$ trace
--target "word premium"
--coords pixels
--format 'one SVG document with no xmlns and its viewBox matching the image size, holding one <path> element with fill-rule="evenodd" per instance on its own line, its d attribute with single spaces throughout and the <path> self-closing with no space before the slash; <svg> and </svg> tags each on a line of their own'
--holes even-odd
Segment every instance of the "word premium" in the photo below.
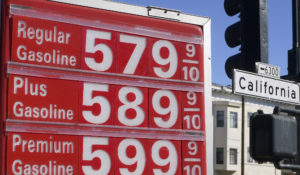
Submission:
<svg viewBox="0 0 300 175">
<path fill-rule="evenodd" d="M 23 138 L 21 134 L 12 134 L 12 148 L 9 148 L 14 152 L 23 153 L 27 153 L 27 155 L 35 155 L 46 156 L 50 154 L 57 155 L 64 155 L 66 156 L 74 154 L 74 149 L 75 142 L 67 140 L 62 140 L 55 138 L 55 139 L 51 136 L 41 139 L 33 138 L 31 139 Z M 69 164 L 62 164 L 61 161 L 55 159 L 56 156 L 51 156 L 54 157 L 50 160 L 44 161 L 29 162 L 20 158 L 13 160 L 11 168 L 13 174 L 18 175 L 37 175 L 41 174 L 46 175 L 46 174 L 53 175 L 74 175 L 74 169 L 73 165 Z"/>
</svg>

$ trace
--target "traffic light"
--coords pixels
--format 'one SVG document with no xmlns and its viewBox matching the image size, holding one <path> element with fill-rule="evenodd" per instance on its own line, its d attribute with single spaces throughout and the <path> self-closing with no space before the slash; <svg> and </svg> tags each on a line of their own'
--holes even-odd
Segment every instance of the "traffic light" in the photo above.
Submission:
<svg viewBox="0 0 300 175">
<path fill-rule="evenodd" d="M 292 49 L 288 51 L 288 74 L 287 76 L 283 76 L 282 78 L 290 80 L 294 80 L 298 82 L 300 82 L 300 44 L 299 46 L 300 40 L 300 20 L 299 16 L 300 10 L 300 5 L 298 0 L 293 0 L 292 3 L 293 29 L 293 47 Z"/>
<path fill-rule="evenodd" d="M 225 32 L 225 40 L 228 46 L 233 48 L 241 45 L 240 50 L 241 52 L 235 55 L 228 58 L 225 64 L 225 70 L 229 78 L 232 78 L 232 69 L 239 69 L 254 72 L 255 70 L 255 62 L 261 62 L 268 63 L 268 35 L 267 12 L 267 0 L 224 0 L 224 7 L 226 12 L 229 16 L 233 16 L 239 13 L 240 21 L 228 27 Z"/>
<path fill-rule="evenodd" d="M 283 115 L 255 113 L 250 119 L 250 153 L 251 157 L 257 161 L 262 162 L 267 162 L 265 161 L 273 162 L 277 162 L 283 159 L 288 158 L 294 158 L 297 154 L 297 122 L 295 118 L 290 116 L 283 116 Z"/>
</svg>

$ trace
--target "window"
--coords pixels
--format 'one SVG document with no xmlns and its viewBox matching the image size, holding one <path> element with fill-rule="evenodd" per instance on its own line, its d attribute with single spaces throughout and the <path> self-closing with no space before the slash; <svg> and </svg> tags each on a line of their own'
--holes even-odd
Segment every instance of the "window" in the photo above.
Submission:
<svg viewBox="0 0 300 175">
<path fill-rule="evenodd" d="M 216 163 L 219 164 L 223 164 L 224 162 L 224 148 L 222 148 L 218 147 L 217 149 L 216 147 Z"/>
<path fill-rule="evenodd" d="M 237 149 L 234 149 L 230 148 L 230 164 L 235 165 L 237 164 Z"/>
<path fill-rule="evenodd" d="M 250 148 L 248 146 L 248 154 L 247 161 L 248 163 L 252 163 L 253 161 L 252 157 L 250 155 Z"/>
<path fill-rule="evenodd" d="M 237 128 L 238 127 L 238 123 L 237 112 L 230 112 L 230 128 Z"/>
<path fill-rule="evenodd" d="M 224 127 L 224 111 L 217 111 L 217 127 Z"/>
<path fill-rule="evenodd" d="M 252 112 L 248 112 L 248 127 L 250 127 L 250 119 L 253 113 Z"/>
</svg>

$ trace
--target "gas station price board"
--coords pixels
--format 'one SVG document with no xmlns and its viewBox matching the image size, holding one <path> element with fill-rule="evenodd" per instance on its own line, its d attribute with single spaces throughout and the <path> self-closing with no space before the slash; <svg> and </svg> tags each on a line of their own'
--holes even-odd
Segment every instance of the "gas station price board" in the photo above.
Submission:
<svg viewBox="0 0 300 175">
<path fill-rule="evenodd" d="M 203 146 L 203 142 L 195 141 L 162 140 L 152 139 L 129 138 L 107 137 L 73 136 L 23 133 L 8 133 L 8 156 L 7 164 L 11 165 L 8 169 L 8 174 L 58 174 L 59 171 L 62 174 L 200 174 L 202 165 L 200 157 L 204 157 Z"/>
<path fill-rule="evenodd" d="M 6 174 L 107 174 L 111 175 L 120 174 L 180 174 L 191 175 L 206 174 L 204 90 L 204 73 L 202 32 L 201 27 L 156 19 L 127 15 L 128 20 L 115 22 L 122 14 L 97 10 L 101 22 L 101 15 L 109 14 L 111 19 L 98 25 L 96 20 L 84 19 L 70 15 L 64 20 L 37 8 L 33 10 L 14 7 L 9 18 L 11 30 L 11 46 L 7 68 L 7 94 L 6 131 Z M 75 7 L 67 6 L 65 10 L 71 14 Z M 145 29 L 142 33 L 136 30 L 137 26 Z M 181 33 L 184 29 L 193 32 L 187 34 Z M 90 10 L 82 7 L 76 7 L 84 9 L 83 13 Z"/>
</svg>

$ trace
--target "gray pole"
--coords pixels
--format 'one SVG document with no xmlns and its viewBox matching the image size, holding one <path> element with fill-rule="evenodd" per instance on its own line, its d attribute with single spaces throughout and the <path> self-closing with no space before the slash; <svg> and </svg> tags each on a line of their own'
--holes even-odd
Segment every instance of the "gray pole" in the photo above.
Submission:
<svg viewBox="0 0 300 175">
<path fill-rule="evenodd" d="M 299 0 L 293 0 L 292 3 L 292 9 L 293 27 L 293 50 L 297 50 L 299 49 L 300 33 L 300 27 L 299 18 L 300 13 L 299 11 L 300 9 L 299 4 L 300 6 Z M 297 121 L 297 151 L 296 164 L 299 165 L 300 165 L 300 133 L 300 118 L 298 117 L 296 117 Z M 297 61 L 295 60 L 296 63 L 299 63 L 299 52 L 297 55 L 297 51 L 296 52 L 293 56 L 294 58 L 292 59 L 297 59 Z M 296 172 L 296 175 L 300 175 L 300 171 L 298 169 Z M 299 109 L 299 106 L 296 106 L 296 109 Z M 297 74 L 299 71 L 298 69 Z M 297 67 L 299 66 L 298 64 Z M 290 57 L 290 53 L 289 56 Z M 290 59 L 292 58 L 288 58 Z"/>
<path fill-rule="evenodd" d="M 299 11 L 300 9 L 299 4 L 300 6 L 299 0 L 293 0 L 292 2 L 292 6 L 293 30 L 293 49 L 296 50 L 300 49 L 299 48 L 300 34 L 300 27 L 299 18 L 300 13 Z M 297 121 L 297 149 L 296 164 L 299 165 L 300 165 L 300 133 L 300 117 L 296 117 Z M 297 61 L 295 60 L 296 63 L 299 63 L 299 53 L 297 54 L 297 50 L 296 52 L 293 56 L 294 56 L 294 59 L 298 59 Z M 298 169 L 296 172 L 296 175 L 300 175 L 300 171 Z M 296 106 L 296 109 L 300 107 L 298 106 Z M 298 69 L 297 74 L 299 71 Z M 296 66 L 299 67 L 299 65 Z M 291 59 L 290 57 L 289 59 Z"/>
<path fill-rule="evenodd" d="M 245 123 L 244 125 L 245 119 L 245 98 L 246 97 L 242 96 L 242 117 L 241 124 L 242 122 L 241 129 L 241 175 L 245 175 L 245 161 L 244 163 L 245 155 L 244 153 L 245 149 L 245 142 L 244 144 L 245 140 L 244 133 L 245 125 L 244 127 Z"/>
<path fill-rule="evenodd" d="M 300 143 L 299 145 L 300 141 L 300 133 L 299 135 L 300 131 L 300 117 L 296 117 L 297 123 L 297 134 L 298 132 L 297 137 L 297 149 L 296 164 L 299 165 L 300 165 L 300 153 L 299 155 L 300 149 Z M 296 170 L 296 175 L 300 175 L 300 170 Z"/>
<path fill-rule="evenodd" d="M 293 25 L 293 47 L 294 49 L 299 48 L 300 34 L 300 27 L 299 18 L 300 13 L 299 11 L 300 9 L 299 4 L 300 6 L 299 0 L 294 0 L 292 1 Z M 297 121 L 297 151 L 296 164 L 299 165 L 300 165 L 300 133 L 300 118 L 298 117 L 296 117 Z M 299 62 L 299 55 L 297 54 L 295 54 L 295 58 L 293 59 L 298 59 Z M 298 169 L 296 172 L 296 175 L 300 175 L 300 171 Z M 297 109 L 298 105 L 296 108 Z M 299 63 L 298 61 L 297 63 Z"/>
<path fill-rule="evenodd" d="M 297 125 L 297 152 L 296 161 L 296 165 L 300 165 L 300 153 L 299 155 L 300 151 L 300 133 L 299 135 L 300 131 L 300 114 L 294 114 L 296 115 Z M 296 175 L 300 175 L 300 170 L 296 170 Z M 296 105 L 295 109 L 299 110 L 300 108 L 300 106 L 298 105 Z M 298 0 L 295 1 L 297 1 L 298 3 Z M 296 0 L 293 0 L 294 1 Z"/>
<path fill-rule="evenodd" d="M 300 8 L 299 7 L 300 3 L 299 5 L 299 0 L 293 0 L 292 5 L 292 10 L 293 16 L 292 14 L 293 22 L 293 48 L 299 48 L 300 34 L 300 30 L 299 32 L 300 26 L 299 19 L 300 15 L 299 10 Z"/>
</svg>

